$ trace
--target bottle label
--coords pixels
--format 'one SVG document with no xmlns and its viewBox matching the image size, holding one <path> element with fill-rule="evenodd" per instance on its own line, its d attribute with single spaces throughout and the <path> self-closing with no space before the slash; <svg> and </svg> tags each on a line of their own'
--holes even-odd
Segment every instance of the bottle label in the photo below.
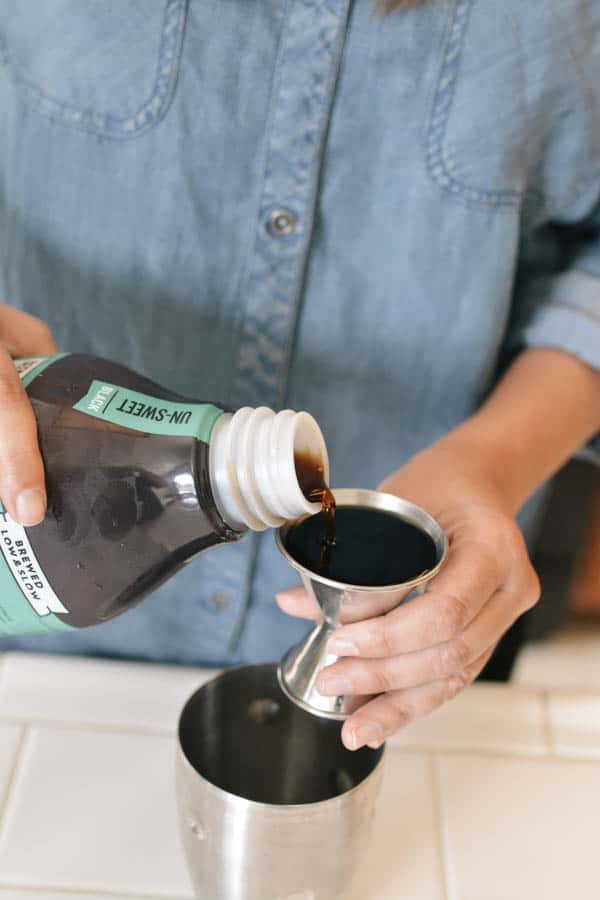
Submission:
<svg viewBox="0 0 600 900">
<path fill-rule="evenodd" d="M 102 381 L 94 380 L 87 393 L 74 407 L 78 411 L 123 427 L 151 434 L 194 437 L 208 444 L 214 424 L 221 415 L 223 411 L 212 404 L 166 401 L 126 388 Z"/>
<path fill-rule="evenodd" d="M 26 529 L 12 519 L 0 503 L 0 548 L 5 565 L 0 565 L 0 635 L 19 635 L 30 633 L 69 630 L 73 628 L 55 615 L 68 613 L 49 583 L 36 557 L 27 535 Z"/>
<path fill-rule="evenodd" d="M 70 612 L 64 606 L 49 583 L 36 557 L 25 528 L 13 520 L 0 504 L 0 634 L 5 636 L 73 630 L 60 616 Z M 84 397 L 73 407 L 81 412 L 135 430 L 152 434 L 194 437 L 208 443 L 212 428 L 223 411 L 211 404 L 198 404 L 166 401 L 109 383 L 95 379 Z M 47 368 L 68 354 L 21 358 L 13 361 L 23 383 L 26 387 Z"/>
<path fill-rule="evenodd" d="M 55 362 L 67 356 L 69 354 L 63 353 L 49 356 L 24 357 L 13 360 L 15 366 L 23 384 L 26 387 L 39 375 L 47 368 Z"/>
<path fill-rule="evenodd" d="M 69 613 L 52 589 L 36 557 L 28 538 L 26 529 L 11 518 L 0 502 L 0 635 L 7 636 L 73 630 L 70 626 L 56 615 Z M 21 358 L 15 361 L 15 365 L 25 387 L 50 365 L 67 354 L 58 354 L 53 356 Z"/>
</svg>

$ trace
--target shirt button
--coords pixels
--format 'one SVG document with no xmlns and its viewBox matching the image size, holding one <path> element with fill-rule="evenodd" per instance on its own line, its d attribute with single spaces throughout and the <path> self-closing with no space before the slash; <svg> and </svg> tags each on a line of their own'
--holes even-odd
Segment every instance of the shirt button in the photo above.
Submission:
<svg viewBox="0 0 600 900">
<path fill-rule="evenodd" d="M 224 593 L 216 591 L 211 597 L 211 601 L 214 607 L 218 611 L 223 611 L 230 607 L 230 603 L 229 599 Z"/>
<path fill-rule="evenodd" d="M 271 235 L 277 237 L 284 236 L 288 236 L 294 233 L 298 224 L 298 219 L 291 210 L 283 208 L 279 208 L 273 210 L 268 217 L 266 225 L 267 229 Z"/>
</svg>

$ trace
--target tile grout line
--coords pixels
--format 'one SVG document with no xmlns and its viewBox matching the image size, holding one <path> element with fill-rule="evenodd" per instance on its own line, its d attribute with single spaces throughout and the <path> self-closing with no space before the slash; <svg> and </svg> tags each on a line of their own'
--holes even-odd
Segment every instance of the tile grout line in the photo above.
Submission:
<svg viewBox="0 0 600 900">
<path fill-rule="evenodd" d="M 520 745 L 500 744 L 487 746 L 474 742 L 470 744 L 459 744 L 452 742 L 444 743 L 444 739 L 441 737 L 434 742 L 410 745 L 390 745 L 393 750 L 399 752 L 440 752 L 474 754 L 485 756 L 496 755 L 507 755 L 530 759 L 538 759 L 549 755 L 545 745 L 541 745 L 530 748 Z"/>
<path fill-rule="evenodd" d="M 445 822 L 443 814 L 438 754 L 430 752 L 428 758 L 429 770 L 434 809 L 437 854 L 439 863 L 444 896 L 444 900 L 454 900 L 450 882 L 449 849 L 447 845 Z"/>
<path fill-rule="evenodd" d="M 156 727 L 114 724 L 109 722 L 104 723 L 56 719 L 21 719 L 15 716 L 3 715 L 0 710 L 0 724 L 4 724 L 23 727 L 34 723 L 37 728 L 56 728 L 71 731 L 87 731 L 131 736 L 166 737 L 172 738 L 176 737 L 176 727 L 170 728 L 166 727 L 162 728 Z"/>
<path fill-rule="evenodd" d="M 19 773 L 22 768 L 26 747 L 29 742 L 31 732 L 29 723 L 21 723 L 21 730 L 14 756 L 14 760 L 10 770 L 6 789 L 1 799 L 0 810 L 0 846 L 1 846 L 4 836 L 8 814 L 12 804 Z"/>
<path fill-rule="evenodd" d="M 117 895 L 120 900 L 154 900 L 192 900 L 191 896 L 178 896 L 163 894 L 159 895 L 140 892 L 133 893 L 121 890 L 116 893 L 113 889 L 97 889 L 85 887 L 68 887 L 57 885 L 42 885 L 8 884 L 0 880 L 0 890 L 9 889 L 18 893 L 24 892 L 38 894 L 42 900 L 45 895 L 54 895 L 58 892 L 79 900 L 83 892 L 94 900 L 113 900 Z"/>
<path fill-rule="evenodd" d="M 543 715 L 544 735 L 547 747 L 548 755 L 553 758 L 557 757 L 550 716 L 550 691 L 545 691 L 541 692 L 541 696 L 543 707 Z"/>
<path fill-rule="evenodd" d="M 586 746 L 571 751 L 565 750 L 558 751 L 552 738 L 549 723 L 545 715 L 544 720 L 544 744 L 530 748 L 520 746 L 500 745 L 487 747 L 477 744 L 458 746 L 451 744 L 444 744 L 442 739 L 437 740 L 434 749 L 431 744 L 397 744 L 389 742 L 389 752 L 411 754 L 439 752 L 454 756 L 477 756 L 487 758 L 506 757 L 522 761 L 548 759 L 565 762 L 597 763 L 599 758 L 598 751 L 592 752 Z M 129 726 L 115 724 L 55 719 L 37 719 L 27 720 L 0 714 L 0 725 L 7 725 L 23 729 L 33 726 L 39 730 L 58 729 L 70 732 L 111 734 L 117 736 L 140 736 L 177 740 L 176 729 Z"/>
<path fill-rule="evenodd" d="M 130 735 L 177 738 L 177 727 L 159 727 L 129 725 L 107 722 L 91 722 L 83 720 L 71 720 L 56 718 L 42 718 L 22 719 L 16 716 L 4 715 L 0 710 L 0 724 L 22 727 L 32 724 L 39 728 L 57 728 L 69 731 L 84 731 Z M 436 739 L 434 748 L 431 743 L 406 744 L 389 741 L 388 746 L 392 752 L 425 753 L 439 750 L 450 753 L 486 755 L 508 755 L 524 759 L 537 758 L 551 755 L 551 748 L 548 744 L 548 737 L 544 726 L 544 745 L 528 747 L 522 745 L 499 744 L 492 746 L 484 746 L 475 742 L 469 745 L 443 744 L 443 737 Z M 598 758 L 593 756 L 589 759 Z"/>
<path fill-rule="evenodd" d="M 40 729 L 59 729 L 70 731 L 100 733 L 127 736 L 146 736 L 156 738 L 168 738 L 177 739 L 177 728 L 128 725 L 106 722 L 94 722 L 46 718 L 21 719 L 15 716 L 3 715 L 0 710 L 0 724 L 19 727 L 33 725 Z M 521 759 L 539 759 L 551 755 L 546 744 L 546 738 L 544 734 L 544 744 L 530 748 L 520 745 L 500 744 L 486 747 L 476 743 L 468 745 L 444 744 L 443 738 L 436 739 L 434 748 L 431 743 L 399 744 L 389 741 L 388 746 L 391 752 L 413 753 L 415 754 L 442 751 L 447 754 L 490 756 L 508 756 Z M 590 756 L 590 761 L 596 760 L 598 756 Z M 577 760 L 582 756 L 576 756 Z"/>
<path fill-rule="evenodd" d="M 531 750 L 520 747 L 515 748 L 508 745 L 500 745 L 489 747 L 484 747 L 479 744 L 466 745 L 444 744 L 443 739 L 439 738 L 435 743 L 407 745 L 399 745 L 388 742 L 389 751 L 395 753 L 417 754 L 424 753 L 441 753 L 462 756 L 476 755 L 483 757 L 509 757 L 524 760 L 534 760 L 548 758 L 549 755 L 545 747 L 541 746 Z"/>
<path fill-rule="evenodd" d="M 598 752 L 582 755 L 587 748 L 583 748 L 578 752 L 573 751 L 571 756 L 565 751 L 557 751 L 553 754 L 545 751 L 533 754 L 513 751 L 507 748 L 481 749 L 476 746 L 472 747 L 457 748 L 439 743 L 434 750 L 431 746 L 415 747 L 401 751 L 397 750 L 390 752 L 423 753 L 439 753 L 447 756 L 458 757 L 466 757 L 473 756 L 484 759 L 501 759 L 516 760 L 521 762 L 542 761 L 562 762 L 568 764 L 574 763 L 597 764 L 600 757 Z"/>
</svg>

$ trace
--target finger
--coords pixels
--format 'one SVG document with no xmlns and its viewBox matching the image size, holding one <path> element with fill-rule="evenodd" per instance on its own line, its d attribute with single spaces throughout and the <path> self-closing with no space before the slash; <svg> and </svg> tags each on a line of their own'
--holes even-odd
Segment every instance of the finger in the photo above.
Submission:
<svg viewBox="0 0 600 900">
<path fill-rule="evenodd" d="M 11 357 L 38 355 L 50 355 L 57 352 L 57 347 L 51 332 L 47 325 L 41 320 L 22 311 L 13 308 L 5 304 L 0 304 L 0 339 Z"/>
<path fill-rule="evenodd" d="M 336 630 L 327 646 L 333 654 L 340 656 L 362 656 L 370 658 L 383 658 L 424 649 L 447 641 L 461 633 L 500 585 L 503 574 L 499 565 L 491 556 L 486 547 L 476 543 L 464 542 L 451 550 L 446 565 L 424 593 L 401 605 L 385 615 L 343 626 Z"/>
<path fill-rule="evenodd" d="M 313 597 L 308 593 L 304 587 L 299 586 L 279 592 L 276 596 L 276 600 L 282 611 L 291 616 L 320 621 L 323 618 Z"/>
<path fill-rule="evenodd" d="M 496 644 L 502 635 L 533 602 L 524 588 L 519 594 L 505 591 L 497 591 L 464 632 L 451 640 L 423 650 L 392 657 L 372 659 L 346 657 L 323 669 L 317 680 L 317 690 L 324 696 L 347 694 L 370 695 L 414 687 L 456 675 L 468 667 Z"/>
<path fill-rule="evenodd" d="M 450 678 L 437 680 L 415 688 L 380 695 L 363 706 L 345 722 L 342 731 L 342 740 L 347 749 L 355 750 L 365 745 L 375 747 L 380 746 L 383 741 L 400 729 L 432 712 L 457 695 L 476 678 L 491 656 L 494 648 L 490 649 L 461 673 Z"/>
<path fill-rule="evenodd" d="M 39 523 L 45 515 L 46 497 L 43 462 L 38 448 L 37 427 L 33 411 L 14 365 L 6 350 L 0 348 L 0 497 L 10 516 L 23 525 L 31 526 Z"/>
</svg>

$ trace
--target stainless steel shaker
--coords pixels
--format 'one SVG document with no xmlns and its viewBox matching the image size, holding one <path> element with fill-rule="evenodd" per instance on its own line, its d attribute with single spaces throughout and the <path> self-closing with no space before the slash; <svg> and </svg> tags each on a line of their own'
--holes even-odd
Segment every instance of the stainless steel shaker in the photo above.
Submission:
<svg viewBox="0 0 600 900">
<path fill-rule="evenodd" d="M 340 741 L 340 723 L 306 713 L 286 697 L 279 687 L 275 664 L 229 669 L 202 687 L 191 697 L 180 716 L 177 764 L 177 794 L 180 830 L 197 897 L 201 900 L 335 900 L 347 897 L 354 872 L 364 856 L 382 770 L 383 748 L 348 752 Z"/>
</svg>

